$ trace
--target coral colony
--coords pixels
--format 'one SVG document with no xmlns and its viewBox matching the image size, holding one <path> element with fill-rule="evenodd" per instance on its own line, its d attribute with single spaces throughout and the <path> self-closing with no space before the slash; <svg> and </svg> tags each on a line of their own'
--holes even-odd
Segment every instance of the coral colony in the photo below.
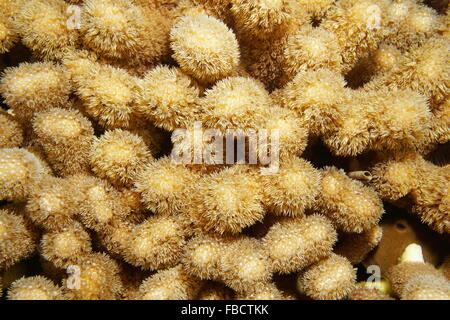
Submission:
<svg viewBox="0 0 450 320">
<path fill-rule="evenodd" d="M 450 135 L 450 106 L 449 101 L 450 49 L 448 1 L 383 0 L 0 0 L 0 92 L 3 101 L 0 119 L 0 294 L 7 299 L 296 299 L 450 299 L 449 255 L 436 265 L 427 262 L 420 243 L 401 248 L 404 252 L 379 278 L 368 282 L 364 261 L 383 239 L 383 217 L 402 210 L 421 223 L 427 232 L 445 238 L 450 234 L 450 172 L 448 146 Z"/>
</svg>

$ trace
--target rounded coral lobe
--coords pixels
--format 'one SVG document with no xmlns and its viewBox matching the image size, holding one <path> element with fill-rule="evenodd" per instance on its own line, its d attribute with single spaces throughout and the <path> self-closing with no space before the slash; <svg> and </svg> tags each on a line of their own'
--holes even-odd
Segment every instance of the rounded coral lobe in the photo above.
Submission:
<svg viewBox="0 0 450 320">
<path fill-rule="evenodd" d="M 41 111 L 55 107 L 64 107 L 68 104 L 69 96 L 71 92 L 71 84 L 67 74 L 62 66 L 49 62 L 37 62 L 33 63 L 23 62 L 19 66 L 7 68 L 0 82 L 0 92 L 5 99 L 5 102 L 13 111 L 15 119 L 29 126 L 29 123 L 35 113 Z"/>
<path fill-rule="evenodd" d="M 146 164 L 153 160 L 153 158 L 142 138 L 127 131 L 116 129 L 117 130 L 108 131 L 99 138 L 95 139 L 93 142 L 90 154 L 90 161 L 92 170 L 101 178 L 106 178 L 114 184 L 118 185 L 131 186 L 134 178 L 143 168 Z"/>
<path fill-rule="evenodd" d="M 144 79 L 140 83 L 137 104 L 140 112 L 157 126 L 166 130 L 172 131 L 181 128 L 187 128 L 193 125 L 194 121 L 200 118 L 199 100 L 200 90 L 194 79 L 183 73 L 180 69 L 163 66 L 157 66 L 145 75 Z"/>
<path fill-rule="evenodd" d="M 189 205 L 189 213 L 194 223 L 201 228 L 208 231 L 212 231 L 221 234 L 236 234 L 241 232 L 245 228 L 250 226 L 263 219 L 265 212 L 262 202 L 262 195 L 259 182 L 254 175 L 248 172 L 246 166 L 237 165 L 203 177 L 194 187 L 197 193 L 193 196 Z"/>
<path fill-rule="evenodd" d="M 38 183 L 44 176 L 47 173 L 45 165 L 36 155 L 22 148 L 4 148 L 0 150 L 0 200 L 20 201 L 27 200 L 36 183 Z"/>
<path fill-rule="evenodd" d="M 234 34 L 223 22 L 212 17 L 202 14 L 182 17 L 172 28 L 170 34 L 171 42 L 171 46 L 174 52 L 173 56 L 180 65 L 183 70 L 197 79 L 203 82 L 213 82 L 230 75 L 238 65 L 240 56 L 238 43 Z"/>
<path fill-rule="evenodd" d="M 217 82 L 212 88 L 205 92 L 205 95 L 201 102 L 203 114 L 201 119 L 206 127 L 213 129 L 219 130 L 221 134 L 225 136 L 228 130 L 256 130 L 264 127 L 266 121 L 269 117 L 271 104 L 271 100 L 269 94 L 259 82 L 251 78 L 241 77 L 230 77 Z"/>
<path fill-rule="evenodd" d="M 324 214 L 329 217 L 338 228 L 345 232 L 349 232 L 360 233 L 376 225 L 384 212 L 383 204 L 376 193 L 371 188 L 367 187 L 360 182 L 349 178 L 343 171 L 335 168 L 326 168 L 323 173 L 322 184 L 322 191 L 318 201 L 319 207 Z"/>
<path fill-rule="evenodd" d="M 11 286 L 8 291 L 7 298 L 9 300 L 65 300 L 66 298 L 61 288 L 53 283 L 50 279 L 42 276 L 35 276 L 26 278 L 24 277 L 20 279 L 15 281 Z"/>
<path fill-rule="evenodd" d="M 177 214 L 183 211 L 187 205 L 186 197 L 188 196 L 188 192 L 198 178 L 198 174 L 190 170 L 185 166 L 178 164 L 169 157 L 164 157 L 145 166 L 144 170 L 135 178 L 134 185 L 134 190 L 142 195 L 142 201 L 148 210 L 162 214 Z"/>
<path fill-rule="evenodd" d="M 306 270 L 299 275 L 297 282 L 298 289 L 303 292 L 308 296 L 314 299 L 321 300 L 339 300 L 345 298 L 355 289 L 356 271 L 347 259 L 333 253 L 329 258 L 322 260 L 306 269 Z"/>
<path fill-rule="evenodd" d="M 21 260 L 30 256 L 34 251 L 36 247 L 34 231 L 30 227 L 30 226 L 22 216 L 13 213 L 6 210 L 0 210 L 0 240 L 2 245 L 0 247 L 0 268 L 5 269 L 10 267 Z"/>
</svg>

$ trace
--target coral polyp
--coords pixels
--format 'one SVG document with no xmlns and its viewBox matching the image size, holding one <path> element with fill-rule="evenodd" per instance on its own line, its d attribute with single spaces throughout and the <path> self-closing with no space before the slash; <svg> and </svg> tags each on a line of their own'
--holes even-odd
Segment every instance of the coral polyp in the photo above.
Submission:
<svg viewBox="0 0 450 320">
<path fill-rule="evenodd" d="M 25 149 L 17 148 L 4 148 L 0 150 L 0 181 L 1 185 L 0 190 L 0 199 L 14 201 L 23 201 L 28 199 L 33 188 L 45 176 L 46 172 L 45 164 L 34 154 Z"/>
<path fill-rule="evenodd" d="M 298 158 L 293 158 L 282 161 L 279 172 L 275 177 L 271 176 L 265 176 L 261 178 L 263 185 L 265 203 L 270 211 L 278 215 L 296 217 L 303 216 L 306 210 L 314 207 L 316 202 L 316 197 L 320 191 L 320 185 L 321 175 L 319 171 L 314 169 L 312 165 L 306 161 Z"/>
<path fill-rule="evenodd" d="M 239 77 L 230 77 L 223 80 L 219 81 L 211 88 L 205 92 L 205 96 L 200 103 L 202 104 L 204 113 L 202 119 L 206 127 L 219 130 L 224 135 L 226 135 L 226 130 L 234 129 L 239 130 L 256 129 L 264 127 L 264 122 L 269 111 L 270 102 L 270 98 L 268 93 L 260 83 L 251 78 Z"/>
</svg>

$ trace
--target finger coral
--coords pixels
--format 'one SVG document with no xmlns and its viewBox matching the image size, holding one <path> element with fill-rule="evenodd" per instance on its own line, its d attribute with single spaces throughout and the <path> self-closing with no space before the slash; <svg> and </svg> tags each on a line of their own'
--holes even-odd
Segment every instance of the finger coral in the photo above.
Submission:
<svg viewBox="0 0 450 320">
<path fill-rule="evenodd" d="M 188 191 L 197 178 L 196 174 L 185 167 L 171 161 L 170 157 L 165 157 L 147 165 L 139 176 L 135 178 L 134 185 L 134 190 L 142 195 L 142 201 L 146 208 L 160 214 L 176 214 L 180 212 L 185 208 L 186 204 L 185 198 Z"/>
<path fill-rule="evenodd" d="M 224 283 L 237 292 L 245 292 L 251 290 L 254 286 L 271 280 L 272 272 L 271 264 L 268 258 L 268 256 L 261 242 L 255 239 L 244 239 L 238 239 L 229 244 L 225 249 L 220 264 L 221 273 L 220 277 L 224 282 Z"/>
<path fill-rule="evenodd" d="M 185 244 L 185 238 L 188 232 L 183 223 L 183 220 L 177 217 L 165 216 L 158 216 L 149 218 L 141 224 L 136 226 L 129 235 L 125 245 L 124 259 L 133 265 L 146 269 L 157 270 L 172 267 L 179 263 L 182 253 L 182 249 Z"/>
<path fill-rule="evenodd" d="M 415 279 L 410 280 L 405 287 L 404 292 L 402 299 L 407 300 L 450 300 L 450 285 L 447 280 L 445 283 L 442 279 L 436 279 L 435 277 L 429 276 L 424 275 Z"/>
<path fill-rule="evenodd" d="M 44 234 L 41 240 L 40 249 L 43 258 L 53 263 L 57 267 L 62 268 L 66 268 L 71 265 L 75 265 L 88 255 L 91 253 L 91 242 L 88 233 L 78 224 L 74 224 L 56 231 L 52 231 Z"/>
<path fill-rule="evenodd" d="M 158 299 L 189 300 L 329 300 L 449 299 L 447 249 L 450 230 L 450 179 L 449 26 L 448 1 L 423 0 L 0 0 L 0 291 L 5 299 L 130 300 Z M 424 259 L 409 247 L 402 260 L 396 258 L 413 241 L 424 247 Z"/>
<path fill-rule="evenodd" d="M 81 172 L 88 172 L 89 168 L 89 153 L 91 144 L 94 137 L 94 131 L 91 122 L 77 110 L 73 109 L 68 109 L 54 108 L 36 114 L 33 123 L 33 127 L 37 142 L 43 149 L 52 168 L 60 175 L 65 176 Z"/>
<path fill-rule="evenodd" d="M 72 183 L 68 180 L 51 176 L 45 176 L 32 190 L 26 206 L 26 214 L 35 224 L 43 229 L 52 231 L 73 225 L 74 217 L 78 212 L 79 206 L 82 200 L 82 195 Z"/>
<path fill-rule="evenodd" d="M 306 27 L 301 29 L 301 31 L 290 36 L 284 53 L 285 56 L 284 61 L 288 80 L 292 80 L 299 72 L 306 69 L 311 70 L 315 70 L 325 68 L 339 72 L 341 68 L 341 64 L 340 47 L 334 34 L 319 27 L 319 28 Z"/>
<path fill-rule="evenodd" d="M 93 141 L 90 153 L 90 161 L 92 170 L 101 178 L 107 178 L 112 184 L 130 186 L 137 173 L 153 158 L 144 142 L 143 138 L 117 128 L 116 130 L 108 131 L 99 138 Z"/>
<path fill-rule="evenodd" d="M 226 135 L 226 131 L 231 129 L 242 130 L 263 128 L 265 120 L 269 111 L 270 101 L 270 97 L 268 93 L 260 83 L 251 78 L 239 77 L 229 77 L 216 83 L 212 88 L 206 91 L 201 103 L 204 108 L 204 113 L 202 119 L 205 126 L 219 130 L 224 135 Z"/>
<path fill-rule="evenodd" d="M 290 20 L 290 16 L 292 9 L 291 2 L 284 0 L 272 1 L 258 0 L 254 1 L 248 0 L 232 0 L 231 11 L 235 19 L 237 26 L 241 32 L 243 32 L 260 37 L 264 37 L 274 33 L 279 29 L 286 27 L 286 22 Z"/>
<path fill-rule="evenodd" d="M 42 161 L 32 153 L 25 149 L 17 148 L 4 148 L 0 150 L 0 199 L 5 200 L 11 200 L 22 201 L 28 198 L 33 187 L 43 178 L 47 171 Z"/>
<path fill-rule="evenodd" d="M 308 12 L 308 14 L 312 16 L 313 18 L 317 18 L 320 19 L 327 11 L 332 6 L 335 1 L 336 0 L 298 0 L 297 2 L 302 9 Z"/>
<path fill-rule="evenodd" d="M 22 216 L 16 215 L 5 210 L 0 210 L 0 268 L 3 269 L 11 266 L 21 260 L 30 256 L 35 251 L 35 241 L 33 232 L 27 224 Z"/>
<path fill-rule="evenodd" d="M 362 233 L 351 233 L 345 234 L 340 237 L 340 241 L 335 248 L 334 252 L 342 256 L 347 258 L 352 264 L 357 264 L 362 262 L 365 258 L 379 243 L 382 237 L 382 228 L 378 226 L 374 226 L 374 227 Z"/>
<path fill-rule="evenodd" d="M 100 253 L 94 253 L 87 256 L 79 263 L 75 266 L 79 268 L 79 278 L 72 282 L 69 278 L 64 280 L 62 288 L 64 293 L 69 299 L 76 300 L 113 300 L 118 298 L 122 289 L 122 284 L 120 280 L 119 273 L 120 271 L 119 266 L 115 260 L 111 259 L 108 255 Z"/>
<path fill-rule="evenodd" d="M 417 44 L 403 55 L 402 59 L 399 63 L 398 67 L 391 70 L 376 77 L 364 86 L 368 88 L 382 88 L 386 86 L 391 88 L 410 89 L 429 97 L 435 106 L 443 101 L 448 96 L 449 52 L 448 48 L 449 44 L 447 40 L 440 37 L 436 37 L 428 40 L 421 44 Z"/>
<path fill-rule="evenodd" d="M 4 53 L 9 51 L 12 48 L 19 38 L 17 34 L 17 30 L 15 30 L 13 25 L 12 16 L 7 12 L 6 7 L 8 1 L 5 1 L 5 8 L 3 8 L 3 4 L 1 5 L 2 11 L 0 15 L 0 53 Z"/>
<path fill-rule="evenodd" d="M 264 208 L 262 202 L 262 195 L 259 182 L 256 177 L 239 166 L 234 166 L 212 174 L 199 181 L 195 187 L 196 195 L 192 197 L 191 203 L 189 206 L 189 214 L 196 225 L 207 231 L 212 231 L 221 234 L 235 234 L 241 232 L 244 228 L 252 225 L 264 217 Z"/>
<path fill-rule="evenodd" d="M 444 233 L 448 232 L 450 224 L 450 218 L 448 214 L 448 199 L 449 175 L 449 168 L 437 166 L 425 160 L 419 155 L 415 153 L 401 153 L 376 164 L 372 169 L 374 178 L 371 182 L 374 188 L 383 199 L 390 201 L 395 201 L 407 195 L 410 200 L 408 203 L 407 209 L 415 214 L 426 224 L 439 233 Z"/>
<path fill-rule="evenodd" d="M 173 14 L 176 18 L 180 18 L 184 16 L 194 15 L 199 13 L 208 15 L 224 22 L 228 26 L 232 24 L 232 17 L 229 8 L 231 4 L 231 0 L 174 0 L 177 2 L 175 7 L 171 14 Z"/>
<path fill-rule="evenodd" d="M 278 174 L 274 176 L 261 176 L 264 195 L 264 202 L 270 211 L 276 214 L 280 215 L 298 217 L 303 216 L 306 209 L 314 208 L 316 197 L 320 191 L 320 184 L 321 176 L 319 171 L 314 169 L 312 165 L 306 161 L 298 158 L 291 158 L 282 162 Z"/>
<path fill-rule="evenodd" d="M 310 131 L 314 134 L 324 133 L 329 130 L 331 125 L 336 122 L 340 112 L 339 106 L 344 100 L 346 83 L 344 79 L 340 74 L 327 69 L 319 69 L 314 71 L 300 71 L 291 82 L 290 82 L 282 89 L 281 98 L 281 105 L 294 111 L 303 119 L 307 121 Z"/>
<path fill-rule="evenodd" d="M 202 286 L 199 293 L 196 298 L 196 299 L 201 300 L 231 300 L 234 295 L 232 290 L 231 290 L 227 287 L 226 286 L 216 282 L 207 282 L 206 284 Z"/>
<path fill-rule="evenodd" d="M 355 270 L 347 259 L 338 255 L 334 254 L 333 255 L 312 265 L 299 275 L 297 285 L 300 292 L 304 292 L 308 296 L 317 300 L 337 300 L 342 299 L 352 292 L 355 286 L 356 274 Z M 333 277 L 328 276 L 333 273 Z"/>
<path fill-rule="evenodd" d="M 356 289 L 348 296 L 349 300 L 394 300 L 393 298 L 383 293 L 377 289 L 373 289 L 362 287 L 360 287 Z"/>
<path fill-rule="evenodd" d="M 385 37 L 387 32 L 386 24 L 388 20 L 386 18 L 390 8 L 388 0 L 366 0 L 362 1 L 352 0 L 342 0 L 337 2 L 328 12 L 321 24 L 322 28 L 336 35 L 341 51 L 342 62 L 344 70 L 350 70 L 358 59 L 368 55 L 370 51 L 374 50 Z"/>
<path fill-rule="evenodd" d="M 431 124 L 431 114 L 428 102 L 426 97 L 416 92 L 407 89 L 401 90 L 396 89 L 380 91 L 371 90 L 351 92 L 341 105 L 340 112 L 336 115 L 335 131 L 331 130 L 324 138 L 324 143 L 338 156 L 349 156 L 356 155 L 368 150 L 416 150 L 428 142 L 427 131 Z"/>
<path fill-rule="evenodd" d="M 170 33 L 171 45 L 174 52 L 174 58 L 179 63 L 182 70 L 203 82 L 210 82 L 219 80 L 227 76 L 231 75 L 238 65 L 240 56 L 238 43 L 234 34 L 223 22 L 212 17 L 202 14 L 191 16 L 185 16 L 173 26 Z"/>
<path fill-rule="evenodd" d="M 431 37 L 440 27 L 442 20 L 435 10 L 421 3 L 416 3 L 416 1 L 406 0 L 394 1 L 391 5 L 388 14 L 388 20 L 392 20 L 390 28 L 394 31 L 388 36 L 384 40 L 385 43 L 392 44 L 401 49 L 406 49 L 412 44 L 419 43 Z"/>
<path fill-rule="evenodd" d="M 271 226 L 268 232 L 262 239 L 263 244 L 268 253 L 272 266 L 273 271 L 285 274 L 301 270 L 309 265 L 318 261 L 330 255 L 337 238 L 336 232 L 330 221 L 325 217 L 318 215 L 313 215 L 291 221 L 287 218 Z"/>
<path fill-rule="evenodd" d="M 409 300 L 446 300 L 450 299 L 450 284 L 446 277 L 432 265 L 424 262 L 421 246 L 414 244 L 410 244 L 405 250 L 398 264 L 390 268 L 388 272 L 388 277 L 391 283 L 394 293 L 402 299 Z"/>
<path fill-rule="evenodd" d="M 122 128 L 130 128 L 132 119 L 136 118 L 136 106 L 135 101 L 136 97 L 137 80 L 129 74 L 126 70 L 107 65 L 95 64 L 88 61 L 81 61 L 85 66 L 80 67 L 80 75 L 76 77 L 75 85 L 77 94 L 85 106 L 87 114 L 97 120 L 101 126 L 109 129 Z"/>
<path fill-rule="evenodd" d="M 89 0 L 84 2 L 82 16 L 83 22 L 81 26 L 82 40 L 86 47 L 107 58 L 126 59 L 132 58 L 145 63 L 151 63 L 162 57 L 166 53 L 168 45 L 168 29 L 165 20 L 161 19 L 160 14 L 157 10 L 145 10 L 143 7 L 136 5 L 131 1 L 119 0 L 121 1 L 109 1 Z"/>
<path fill-rule="evenodd" d="M 190 239 L 185 246 L 182 261 L 184 267 L 188 273 L 196 276 L 202 279 L 219 279 L 221 271 L 220 267 L 221 265 L 221 253 L 228 244 L 220 239 L 220 238 L 208 235 L 199 235 Z"/>
<path fill-rule="evenodd" d="M 336 168 L 326 168 L 323 173 L 322 182 L 322 191 L 319 197 L 318 204 L 323 214 L 330 218 L 333 223 L 342 231 L 352 233 L 360 233 L 371 228 L 377 224 L 384 212 L 383 206 L 381 201 L 373 190 L 365 186 L 360 182 L 349 178 L 343 171 Z"/>
<path fill-rule="evenodd" d="M 37 276 L 26 278 L 24 277 L 14 282 L 9 289 L 7 295 L 7 300 L 65 300 L 65 297 L 60 287 L 56 286 L 52 281 L 42 276 Z"/>
<path fill-rule="evenodd" d="M 15 119 L 29 126 L 32 118 L 38 111 L 42 112 L 47 109 L 54 107 L 63 107 L 67 104 L 71 90 L 71 86 L 67 75 L 62 67 L 50 62 L 39 62 L 35 63 L 24 63 L 17 67 L 6 69 L 5 73 L 0 82 L 0 93 L 4 98 L 7 105 L 12 109 Z"/>
<path fill-rule="evenodd" d="M 259 157 L 263 158 L 265 151 L 270 150 L 270 146 L 273 142 L 271 137 L 274 137 L 273 132 L 276 131 L 278 136 L 279 150 L 279 155 L 280 159 L 288 158 L 292 155 L 301 155 L 307 146 L 308 130 L 306 125 L 303 120 L 292 111 L 285 108 L 273 107 L 269 109 L 272 116 L 267 118 L 265 123 L 265 127 L 268 132 L 269 138 L 265 141 L 260 141 L 258 148 Z"/>
<path fill-rule="evenodd" d="M 289 298 L 275 286 L 271 281 L 267 283 L 262 283 L 255 286 L 243 293 L 237 295 L 237 300 L 286 300 Z"/>
<path fill-rule="evenodd" d="M 11 12 L 8 12 L 7 8 L 10 4 L 9 1 L 3 1 L 0 5 L 2 12 L 0 15 L 0 53 L 4 53 L 9 51 L 19 39 L 16 28 L 14 29 L 13 21 Z"/>
<path fill-rule="evenodd" d="M 159 66 L 148 72 L 140 83 L 140 92 L 137 103 L 140 114 L 141 113 L 158 127 L 172 131 L 178 128 L 186 128 L 193 125 L 194 121 L 199 118 L 199 88 L 195 81 L 185 74 L 180 69 Z"/>
<path fill-rule="evenodd" d="M 383 200 L 384 199 L 396 200 L 405 196 L 414 188 L 418 186 L 419 182 L 417 179 L 416 171 L 418 165 L 421 160 L 417 154 L 413 153 L 403 153 L 398 155 L 391 159 L 378 163 L 371 170 L 372 179 L 371 184 Z"/>
<path fill-rule="evenodd" d="M 417 188 L 416 188 L 411 191 L 411 196 L 413 203 L 412 212 L 416 213 L 424 223 L 428 225 L 433 229 L 440 233 L 448 233 L 450 230 L 450 218 L 449 214 L 450 202 L 450 196 L 448 192 L 448 189 L 450 185 L 450 172 L 448 167 L 441 167 L 435 166 L 429 163 L 426 163 L 419 171 L 419 177 L 420 181 L 426 181 Z"/>
<path fill-rule="evenodd" d="M 6 113 L 0 112 L 0 148 L 11 148 L 20 147 L 22 144 L 24 139 L 23 135 L 23 131 L 19 123 L 12 117 Z"/>
<path fill-rule="evenodd" d="M 68 178 L 68 183 L 73 187 L 79 188 L 81 198 L 78 204 L 77 212 L 79 213 L 78 217 L 85 227 L 97 231 L 102 231 L 107 228 L 116 221 L 124 218 L 130 214 L 132 209 L 121 192 L 114 188 L 106 181 L 95 177 L 84 175 L 75 175 Z"/>
<path fill-rule="evenodd" d="M 67 49 L 75 47 L 78 36 L 76 28 L 70 28 L 67 22 L 70 17 L 68 8 L 69 4 L 62 0 L 32 0 L 22 2 L 18 5 L 20 8 L 13 22 L 23 43 L 38 55 L 46 59 L 61 59 Z"/>
<path fill-rule="evenodd" d="M 199 281 L 186 273 L 180 265 L 179 265 L 172 268 L 160 271 L 143 281 L 139 288 L 138 297 L 139 300 L 183 300 L 194 299 L 200 287 Z"/>
</svg>

